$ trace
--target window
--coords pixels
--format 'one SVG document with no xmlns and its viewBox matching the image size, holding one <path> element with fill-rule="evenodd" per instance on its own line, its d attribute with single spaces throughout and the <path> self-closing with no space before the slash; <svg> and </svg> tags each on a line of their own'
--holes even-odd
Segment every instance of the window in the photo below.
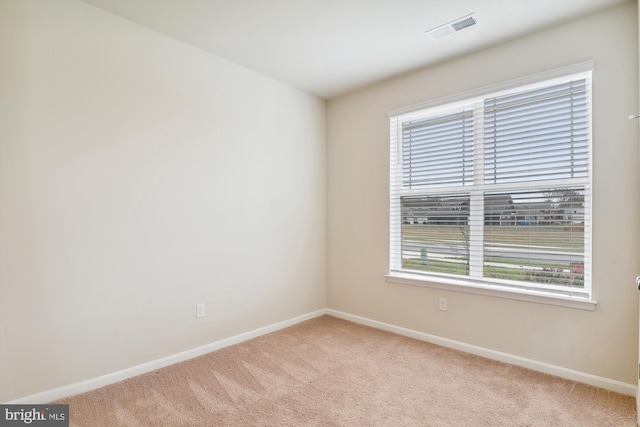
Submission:
<svg viewBox="0 0 640 427">
<path fill-rule="evenodd" d="M 518 86 L 511 82 L 508 89 L 490 90 L 483 94 L 391 114 L 390 277 L 409 277 L 413 279 L 544 295 L 554 295 L 591 300 L 590 232 L 591 228 L 591 175 L 590 70 Z"/>
</svg>

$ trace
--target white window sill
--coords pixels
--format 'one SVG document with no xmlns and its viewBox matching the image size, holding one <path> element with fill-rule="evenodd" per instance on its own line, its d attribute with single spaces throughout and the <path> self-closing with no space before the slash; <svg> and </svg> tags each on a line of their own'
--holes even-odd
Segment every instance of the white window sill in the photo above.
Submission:
<svg viewBox="0 0 640 427">
<path fill-rule="evenodd" d="M 435 277 L 428 277 L 403 273 L 395 273 L 384 276 L 388 282 L 460 292 L 538 303 L 594 311 L 598 302 L 583 296 L 562 295 L 538 290 L 521 289 L 498 285 L 482 284 L 455 279 L 450 279 Z"/>
</svg>

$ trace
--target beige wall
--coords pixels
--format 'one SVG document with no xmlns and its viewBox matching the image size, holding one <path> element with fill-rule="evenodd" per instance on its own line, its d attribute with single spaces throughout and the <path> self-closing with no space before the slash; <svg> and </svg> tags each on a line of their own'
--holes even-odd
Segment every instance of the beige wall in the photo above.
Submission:
<svg viewBox="0 0 640 427">
<path fill-rule="evenodd" d="M 3 0 L 0 4 L 0 220 L 0 401 L 5 401 L 120 370 L 325 307 L 325 102 L 316 98 L 78 1 Z M 195 320 L 195 303 L 207 303 L 207 317 Z"/>
<path fill-rule="evenodd" d="M 447 338 L 631 384 L 636 384 L 638 352 L 638 299 L 633 277 L 640 271 L 640 178 L 637 124 L 626 118 L 638 105 L 638 47 L 636 3 L 625 5 L 445 63 L 405 75 L 330 101 L 328 105 L 328 186 L 327 303 L 330 308 Z M 594 59 L 593 88 L 594 189 L 593 194 L 593 279 L 594 297 L 599 303 L 594 312 L 548 305 L 389 283 L 384 278 L 388 268 L 389 145 L 387 112 L 393 108 L 414 104 L 575 63 Z M 438 296 L 448 297 L 448 312 L 438 311 Z"/>
</svg>

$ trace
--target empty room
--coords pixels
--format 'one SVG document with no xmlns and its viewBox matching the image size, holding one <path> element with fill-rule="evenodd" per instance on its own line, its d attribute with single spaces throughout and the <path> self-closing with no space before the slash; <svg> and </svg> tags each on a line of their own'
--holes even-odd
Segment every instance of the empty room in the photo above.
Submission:
<svg viewBox="0 0 640 427">
<path fill-rule="evenodd" d="M 638 421 L 640 256 L 639 11 L 633 0 L 0 0 L 0 425 L 133 426 L 303 425 L 339 426 L 636 426 Z"/>
</svg>

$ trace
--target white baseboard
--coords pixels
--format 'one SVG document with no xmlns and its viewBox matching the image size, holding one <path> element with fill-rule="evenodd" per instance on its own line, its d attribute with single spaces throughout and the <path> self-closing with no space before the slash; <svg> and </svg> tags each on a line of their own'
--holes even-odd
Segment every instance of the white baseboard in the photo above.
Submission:
<svg viewBox="0 0 640 427">
<path fill-rule="evenodd" d="M 627 395 L 636 397 L 637 385 L 626 383 L 546 363 L 465 343 L 393 325 L 350 314 L 327 308 L 326 314 L 339 318 L 401 335 L 469 353 L 487 358 L 549 374 Z"/>
<path fill-rule="evenodd" d="M 267 334 L 325 314 L 364 325 L 484 357 L 546 373 L 631 396 L 636 396 L 637 386 L 537 361 L 425 333 L 330 309 L 323 309 L 312 312 L 202 346 L 102 376 L 77 383 L 56 388 L 7 402 L 7 404 L 42 404 L 86 392 L 177 363 L 187 360 Z"/>
<path fill-rule="evenodd" d="M 218 350 L 227 347 L 294 325 L 303 321 L 318 317 L 327 313 L 325 308 L 280 322 L 237 335 L 199 347 L 128 368 L 85 381 L 60 387 L 17 399 L 6 403 L 11 404 L 42 404 L 86 392 L 155 370 Z"/>
</svg>

